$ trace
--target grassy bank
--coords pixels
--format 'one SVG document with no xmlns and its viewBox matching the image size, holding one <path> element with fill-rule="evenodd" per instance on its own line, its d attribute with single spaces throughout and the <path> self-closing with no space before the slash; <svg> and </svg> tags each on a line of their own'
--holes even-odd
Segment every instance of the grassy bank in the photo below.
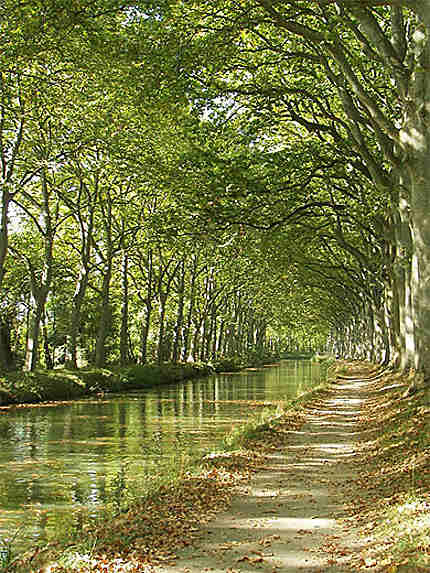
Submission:
<svg viewBox="0 0 430 573">
<path fill-rule="evenodd" d="M 186 363 L 182 364 L 157 364 L 137 365 L 115 370 L 105 369 L 71 370 L 61 369 L 26 372 L 19 371 L 5 374 L 0 377 L 0 406 L 22 403 L 35 403 L 45 401 L 69 400 L 92 394 L 115 392 L 125 392 L 129 390 L 143 389 L 148 387 L 179 382 L 184 380 L 206 375 L 213 371 L 210 366 L 202 364 Z"/>
<path fill-rule="evenodd" d="M 100 394 L 114 392 L 124 392 L 156 386 L 175 383 L 207 375 L 214 372 L 236 372 L 248 366 L 262 365 L 275 359 L 271 357 L 266 360 L 254 360 L 249 365 L 236 358 L 219 360 L 209 363 L 188 363 L 170 364 L 172 363 L 136 365 L 120 368 L 94 368 L 74 370 L 65 369 L 45 370 L 37 370 L 33 372 L 16 371 L 0 374 L 0 406 L 24 403 L 35 403 L 47 401 L 70 400 L 93 394 Z"/>
</svg>

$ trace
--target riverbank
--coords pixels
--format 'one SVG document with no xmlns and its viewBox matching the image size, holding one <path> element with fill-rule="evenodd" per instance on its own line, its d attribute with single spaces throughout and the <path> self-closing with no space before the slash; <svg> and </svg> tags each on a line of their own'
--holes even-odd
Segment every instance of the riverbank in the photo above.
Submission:
<svg viewBox="0 0 430 573">
<path fill-rule="evenodd" d="M 110 369 L 106 368 L 37 370 L 33 372 L 16 371 L 0 374 L 0 407 L 21 404 L 71 400 L 94 394 L 102 395 L 106 393 L 119 392 L 125 392 L 181 382 L 199 377 L 203 377 L 215 372 L 236 372 L 248 366 L 261 366 L 265 363 L 242 364 L 238 359 L 225 359 L 209 363 L 174 363 L 134 365 Z"/>
<path fill-rule="evenodd" d="M 429 444 L 429 414 L 428 395 L 421 391 L 409 397 L 404 393 L 410 382 L 394 373 L 377 374 L 363 365 L 343 366 L 342 375 L 326 388 L 307 395 L 300 408 L 291 409 L 253 428 L 247 435 L 240 450 L 218 452 L 206 457 L 198 468 L 182 467 L 179 482 L 165 485 L 109 521 L 82 524 L 84 528 L 63 543 L 37 547 L 16 561 L 17 571 L 84 572 L 96 571 L 174 573 L 212 571 L 249 572 L 257 567 L 267 571 L 363 571 L 380 572 L 427 571 L 430 565 L 429 512 L 430 505 Z"/>
<path fill-rule="evenodd" d="M 154 364 L 138 365 L 112 370 L 107 368 L 74 370 L 60 369 L 29 372 L 16 371 L 0 376 L 0 405 L 5 406 L 15 404 L 70 400 L 93 394 L 101 394 L 113 392 L 126 392 L 130 390 L 142 389 L 157 385 L 175 383 L 185 380 L 207 375 L 214 371 L 208 364 L 186 363 L 182 364 L 166 364 L 158 365 Z"/>
</svg>

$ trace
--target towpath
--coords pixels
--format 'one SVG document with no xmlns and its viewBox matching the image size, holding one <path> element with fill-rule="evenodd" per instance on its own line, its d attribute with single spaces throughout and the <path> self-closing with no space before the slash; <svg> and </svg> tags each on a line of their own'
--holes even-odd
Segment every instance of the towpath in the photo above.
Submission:
<svg viewBox="0 0 430 573">
<path fill-rule="evenodd" d="M 288 430 L 283 447 L 270 450 L 265 467 L 256 473 L 248 484 L 239 489 L 235 495 L 231 507 L 201 529 L 196 543 L 178 553 L 175 565 L 155 567 L 156 573 L 247 573 L 259 571 L 274 573 L 344 573 L 350 570 L 346 563 L 350 552 L 360 552 L 360 539 L 351 527 L 341 522 L 346 506 L 355 493 L 350 484 L 361 468 L 356 463 L 355 448 L 361 437 L 359 420 L 360 410 L 365 401 L 373 395 L 371 378 L 359 378 L 358 373 L 356 378 L 338 379 L 333 390 L 313 400 L 305 408 L 305 422 L 299 430 Z"/>
</svg>

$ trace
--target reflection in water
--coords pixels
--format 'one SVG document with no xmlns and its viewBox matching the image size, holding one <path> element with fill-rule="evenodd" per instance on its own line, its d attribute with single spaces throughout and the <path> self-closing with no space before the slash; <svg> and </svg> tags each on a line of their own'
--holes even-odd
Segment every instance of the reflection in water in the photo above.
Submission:
<svg viewBox="0 0 430 573">
<path fill-rule="evenodd" d="M 13 533 L 25 523 L 25 537 L 39 536 L 71 519 L 71 509 L 84 508 L 95 511 L 106 503 L 120 503 L 125 489 L 139 491 L 145 484 L 167 471 L 172 462 L 178 462 L 185 455 L 196 455 L 215 447 L 233 424 L 244 420 L 255 411 L 255 405 L 249 402 L 277 402 L 299 395 L 319 380 L 318 366 L 306 361 L 285 361 L 279 366 L 229 375 L 218 375 L 200 380 L 112 396 L 105 400 L 89 399 L 54 405 L 6 410 L 0 413 L 0 539 Z"/>
</svg>

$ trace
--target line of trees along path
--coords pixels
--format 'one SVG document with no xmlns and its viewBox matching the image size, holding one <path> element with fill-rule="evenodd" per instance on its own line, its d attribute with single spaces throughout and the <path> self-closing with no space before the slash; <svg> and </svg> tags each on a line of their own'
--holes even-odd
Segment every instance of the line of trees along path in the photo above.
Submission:
<svg viewBox="0 0 430 573">
<path fill-rule="evenodd" d="M 0 359 L 2 368 L 52 366 L 62 361 L 71 364 L 160 360 L 208 359 L 215 356 L 261 354 L 276 346 L 292 348 L 304 345 L 417 370 L 427 380 L 430 372 L 430 0 L 300 0 L 289 2 L 270 0 L 116 1 L 74 2 L 67 6 L 53 0 L 21 7 L 8 0 L 1 10 L 0 108 L 1 211 L 0 226 Z"/>
</svg>

